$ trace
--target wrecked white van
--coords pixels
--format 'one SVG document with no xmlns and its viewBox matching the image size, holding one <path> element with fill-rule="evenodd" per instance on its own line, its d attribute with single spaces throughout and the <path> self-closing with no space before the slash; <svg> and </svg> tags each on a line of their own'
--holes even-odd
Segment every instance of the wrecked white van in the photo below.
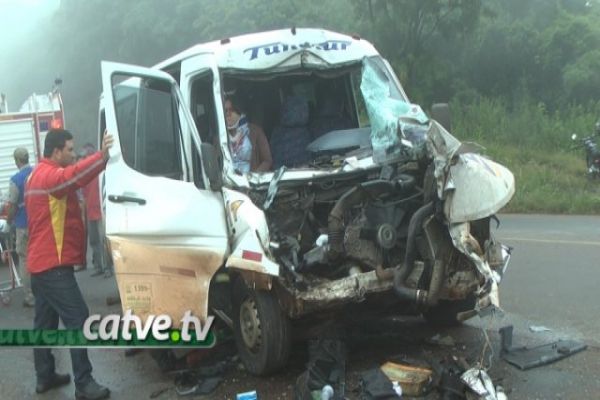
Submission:
<svg viewBox="0 0 600 400">
<path fill-rule="evenodd" d="M 151 68 L 102 62 L 101 130 L 112 131 L 116 139 L 104 177 L 103 194 L 106 227 L 123 306 L 141 316 L 166 313 L 178 321 L 187 309 L 201 317 L 217 314 L 233 328 L 240 355 L 248 370 L 256 374 L 268 373 L 285 364 L 289 352 L 292 320 L 362 302 L 395 312 L 421 312 L 431 321 L 448 323 L 467 318 L 488 307 L 498 306 L 498 284 L 509 260 L 509 250 L 494 239 L 489 223 L 514 194 L 514 179 L 509 170 L 466 147 L 409 100 L 389 65 L 365 39 L 316 29 L 290 29 L 248 35 L 197 45 Z M 246 117 L 265 131 L 273 161 L 271 171 L 240 173 L 232 158 L 223 105 L 228 93 L 246 99 Z"/>
</svg>

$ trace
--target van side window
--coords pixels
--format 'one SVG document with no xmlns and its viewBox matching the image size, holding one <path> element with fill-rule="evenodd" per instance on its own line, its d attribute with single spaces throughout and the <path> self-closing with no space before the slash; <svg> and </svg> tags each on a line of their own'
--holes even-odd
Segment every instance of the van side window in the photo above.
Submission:
<svg viewBox="0 0 600 400">
<path fill-rule="evenodd" d="M 202 143 L 209 143 L 218 148 L 219 142 L 218 129 L 215 104 L 213 92 L 213 76 L 211 71 L 207 71 L 195 77 L 191 84 L 190 103 L 190 110 Z M 204 182 L 202 178 L 202 164 L 200 155 L 196 148 L 192 148 L 192 166 L 194 174 L 194 183 L 199 189 L 204 189 Z"/>
<path fill-rule="evenodd" d="M 192 115 L 202 142 L 209 143 L 218 143 L 218 130 L 213 90 L 213 77 L 211 71 L 207 71 L 194 78 L 191 88 L 190 109 Z"/>
<path fill-rule="evenodd" d="M 125 80 L 121 76 L 121 83 L 113 86 L 118 127 L 122 153 L 124 160 L 129 166 L 142 173 L 152 176 L 161 176 L 181 180 L 183 176 L 181 157 L 182 153 L 181 144 L 182 135 L 178 117 L 178 106 L 176 98 L 171 92 L 169 84 L 160 80 L 132 78 Z"/>
</svg>

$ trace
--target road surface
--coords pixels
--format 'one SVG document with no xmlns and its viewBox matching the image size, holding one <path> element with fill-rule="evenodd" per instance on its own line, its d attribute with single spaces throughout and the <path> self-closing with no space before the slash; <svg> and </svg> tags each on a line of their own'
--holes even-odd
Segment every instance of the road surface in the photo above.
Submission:
<svg viewBox="0 0 600 400">
<path fill-rule="evenodd" d="M 505 311 L 505 317 L 482 320 L 476 318 L 459 328 L 439 330 L 426 326 L 420 318 L 397 319 L 354 326 L 348 330 L 349 357 L 347 367 L 347 398 L 357 398 L 356 388 L 360 372 L 399 356 L 438 359 L 451 355 L 463 355 L 472 360 L 479 358 L 484 345 L 486 332 L 494 351 L 493 364 L 490 373 L 495 382 L 504 385 L 510 399 L 583 399 L 600 398 L 600 289 L 600 217 L 580 216 L 502 215 L 497 237 L 514 248 L 511 264 L 501 285 L 501 304 Z M 111 399 L 146 399 L 157 390 L 166 389 L 156 399 L 176 399 L 172 376 L 161 374 L 147 353 L 125 358 L 123 350 L 93 349 L 90 353 L 96 379 L 112 389 Z M 514 344 L 542 344 L 562 337 L 584 341 L 589 346 L 587 350 L 557 363 L 527 371 L 520 371 L 498 359 L 498 328 L 510 324 L 515 328 Z M 289 367 L 272 378 L 256 378 L 236 369 L 227 373 L 224 381 L 216 391 L 206 398 L 217 399 L 235 398 L 235 393 L 257 389 L 260 399 L 292 399 L 295 379 L 303 371 L 306 360 L 304 345 L 298 344 Z M 73 398 L 73 384 L 42 395 L 35 395 L 32 353 L 30 349 L 2 349 L 0 356 L 0 399 L 22 398 L 51 399 Z M 106 306 L 105 298 L 116 293 L 115 279 L 93 278 L 85 271 L 77 276 L 92 313 L 120 313 L 120 306 Z M 11 304 L 0 308 L 0 328 L 26 328 L 32 325 L 33 310 L 21 307 L 22 293 L 15 293 Z M 66 350 L 55 350 L 58 371 L 70 371 L 70 361 Z M 429 339 L 437 333 L 454 338 L 455 346 L 439 346 L 428 344 Z M 546 326 L 551 332 L 532 333 L 529 326 Z M 0 267 L 0 281 L 6 277 L 6 267 Z M 426 398 L 437 399 L 439 394 L 432 392 Z"/>
</svg>

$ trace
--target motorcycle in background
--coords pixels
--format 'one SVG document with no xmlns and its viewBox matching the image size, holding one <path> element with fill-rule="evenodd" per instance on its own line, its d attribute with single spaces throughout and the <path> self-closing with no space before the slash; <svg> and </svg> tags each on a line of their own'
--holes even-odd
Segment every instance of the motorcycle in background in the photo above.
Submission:
<svg viewBox="0 0 600 400">
<path fill-rule="evenodd" d="M 600 179 L 600 150 L 596 142 L 598 137 L 600 137 L 600 119 L 595 125 L 595 134 L 579 139 L 576 134 L 572 135 L 571 139 L 577 143 L 577 144 L 585 149 L 586 155 L 587 174 L 589 178 L 593 179 L 597 178 Z"/>
</svg>

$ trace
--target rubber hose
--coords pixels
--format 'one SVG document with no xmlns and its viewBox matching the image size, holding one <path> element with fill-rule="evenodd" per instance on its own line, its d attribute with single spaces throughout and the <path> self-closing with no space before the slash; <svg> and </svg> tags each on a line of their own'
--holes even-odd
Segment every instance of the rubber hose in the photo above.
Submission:
<svg viewBox="0 0 600 400">
<path fill-rule="evenodd" d="M 394 289 L 397 295 L 402 299 L 417 303 L 424 303 L 426 292 L 418 289 L 409 288 L 405 286 L 405 281 L 414 268 L 417 253 L 416 244 L 416 237 L 422 229 L 423 222 L 425 218 L 433 214 L 434 210 L 434 203 L 430 202 L 417 210 L 411 218 L 408 230 L 407 246 L 403 265 L 397 267 L 394 273 Z"/>
</svg>

